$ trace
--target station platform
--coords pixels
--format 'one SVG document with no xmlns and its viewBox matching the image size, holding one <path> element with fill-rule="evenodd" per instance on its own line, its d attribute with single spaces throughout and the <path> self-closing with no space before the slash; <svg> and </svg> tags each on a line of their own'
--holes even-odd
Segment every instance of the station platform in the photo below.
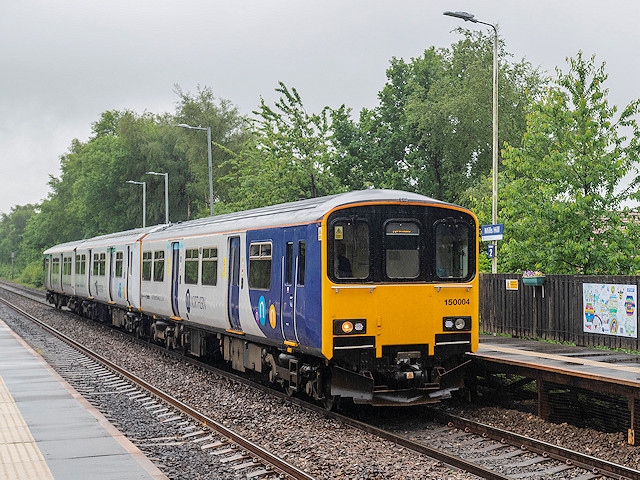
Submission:
<svg viewBox="0 0 640 480">
<path fill-rule="evenodd" d="M 143 480 L 148 479 L 167 480 L 166 476 L 136 447 L 128 440 L 79 394 L 45 363 L 41 357 L 0 320 L 0 478 L 4 480 L 74 480 L 85 478 L 95 480 Z"/>
<path fill-rule="evenodd" d="M 640 355 L 614 351 L 550 343 L 533 340 L 485 335 L 481 335 L 478 351 L 469 355 L 477 369 L 493 373 L 508 373 L 536 380 L 538 400 L 538 416 L 548 419 L 550 415 L 549 393 L 554 385 L 617 396 L 626 398 L 630 415 L 630 427 L 628 433 L 628 442 L 633 445 L 640 444 Z"/>
</svg>

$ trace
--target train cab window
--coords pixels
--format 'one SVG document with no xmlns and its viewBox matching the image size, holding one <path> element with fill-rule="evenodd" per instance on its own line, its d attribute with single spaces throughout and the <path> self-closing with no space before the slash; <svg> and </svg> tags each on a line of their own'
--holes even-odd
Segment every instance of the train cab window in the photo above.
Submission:
<svg viewBox="0 0 640 480">
<path fill-rule="evenodd" d="M 370 271 L 369 236 L 369 227 L 366 221 L 350 219 L 339 219 L 332 224 L 333 242 L 333 276 L 337 279 L 365 279 L 369 277 Z"/>
<path fill-rule="evenodd" d="M 143 281 L 151 281 L 152 263 L 152 252 L 148 251 L 143 252 L 142 278 Z"/>
<path fill-rule="evenodd" d="M 249 267 L 249 288 L 256 289 L 270 290 L 271 282 L 272 254 L 272 246 L 270 242 L 259 242 L 250 244 Z"/>
<path fill-rule="evenodd" d="M 453 222 L 445 221 L 436 225 L 436 274 L 439 279 L 461 279 L 468 276 L 472 267 L 469 264 L 469 226 L 459 222 Z"/>
<path fill-rule="evenodd" d="M 185 252 L 185 272 L 184 274 L 185 284 L 189 284 L 196 285 L 198 282 L 199 258 L 198 249 L 187 249 Z"/>
<path fill-rule="evenodd" d="M 123 277 L 123 266 L 124 262 L 123 257 L 123 253 L 124 252 L 120 251 L 116 253 L 115 271 L 115 275 L 118 279 L 119 278 Z"/>
<path fill-rule="evenodd" d="M 305 282 L 306 264 L 306 242 L 302 241 L 299 241 L 298 246 L 298 261 L 297 284 L 299 286 L 304 286 Z"/>
<path fill-rule="evenodd" d="M 391 221 L 386 224 L 385 229 L 384 248 L 385 246 L 385 263 L 386 275 L 391 279 L 416 279 L 420 274 L 420 227 L 418 223 L 409 221 Z"/>
<path fill-rule="evenodd" d="M 161 250 L 161 251 L 154 251 L 153 272 L 153 280 L 157 282 L 164 282 L 164 264 L 165 252 Z"/>
<path fill-rule="evenodd" d="M 217 285 L 217 277 L 218 255 L 218 250 L 215 246 L 214 248 L 203 248 L 202 267 L 202 285 L 208 285 L 213 286 Z"/>
</svg>

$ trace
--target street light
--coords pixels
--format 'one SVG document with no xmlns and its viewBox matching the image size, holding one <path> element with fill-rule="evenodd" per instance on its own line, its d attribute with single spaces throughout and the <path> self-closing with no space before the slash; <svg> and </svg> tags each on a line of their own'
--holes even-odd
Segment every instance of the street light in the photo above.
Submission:
<svg viewBox="0 0 640 480">
<path fill-rule="evenodd" d="M 214 214 L 213 184 L 212 175 L 212 150 L 211 131 L 211 127 L 196 127 L 185 124 L 178 124 L 177 127 L 195 130 L 207 131 L 208 154 L 208 165 L 209 185 L 210 207 L 210 215 L 213 216 Z"/>
<path fill-rule="evenodd" d="M 144 229 L 146 226 L 146 182 L 141 182 L 129 180 L 125 182 L 131 184 L 133 184 L 142 185 L 143 189 L 143 203 L 142 214 L 143 220 L 142 225 Z"/>
<path fill-rule="evenodd" d="M 493 29 L 494 34 L 493 69 L 493 134 L 492 185 L 492 224 L 497 224 L 498 220 L 498 122 L 498 36 L 497 29 L 495 25 L 477 20 L 474 15 L 467 12 L 456 12 L 446 11 L 442 14 L 464 20 L 489 26 Z M 497 273 L 497 240 L 493 240 L 495 254 L 492 259 L 492 273 Z"/>
<path fill-rule="evenodd" d="M 165 178 L 165 220 L 166 224 L 169 224 L 169 208 L 168 185 L 168 173 L 161 173 L 149 171 L 144 173 L 146 174 L 160 176 L 164 176 Z"/>
</svg>

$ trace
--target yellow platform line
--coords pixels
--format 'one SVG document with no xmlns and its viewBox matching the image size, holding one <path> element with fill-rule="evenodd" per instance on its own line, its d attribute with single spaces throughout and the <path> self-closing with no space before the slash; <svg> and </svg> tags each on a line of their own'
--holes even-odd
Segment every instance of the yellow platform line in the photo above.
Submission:
<svg viewBox="0 0 640 480">
<path fill-rule="evenodd" d="M 22 480 L 26 479 L 41 480 L 53 480 L 54 478 L 43 456 L 31 434 L 14 400 L 0 376 L 0 478 L 4 480 Z"/>
</svg>

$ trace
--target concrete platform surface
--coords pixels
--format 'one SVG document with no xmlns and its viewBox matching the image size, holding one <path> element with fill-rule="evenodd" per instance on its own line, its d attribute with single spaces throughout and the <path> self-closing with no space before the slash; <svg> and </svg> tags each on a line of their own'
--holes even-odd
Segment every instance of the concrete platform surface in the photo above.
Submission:
<svg viewBox="0 0 640 480">
<path fill-rule="evenodd" d="M 0 480 L 74 480 L 81 479 L 104 480 L 167 480 L 166 476 L 136 447 L 119 432 L 115 427 L 68 384 L 33 350 L 0 319 Z"/>
</svg>

